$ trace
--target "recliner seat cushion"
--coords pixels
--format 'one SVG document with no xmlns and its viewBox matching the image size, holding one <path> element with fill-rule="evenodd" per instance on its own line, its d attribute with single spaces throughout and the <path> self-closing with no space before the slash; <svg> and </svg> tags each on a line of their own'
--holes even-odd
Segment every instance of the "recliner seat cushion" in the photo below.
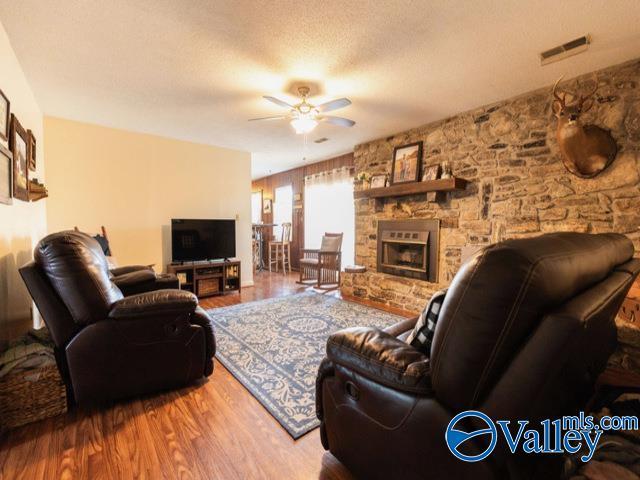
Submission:
<svg viewBox="0 0 640 480">
<path fill-rule="evenodd" d="M 587 235 L 576 233 L 556 233 L 534 238 L 507 241 L 487 247 L 479 252 L 460 269 L 450 286 L 442 307 L 431 351 L 433 385 L 439 399 L 453 410 L 467 409 L 478 404 L 546 313 L 578 293 L 603 280 L 610 272 L 633 256 L 634 250 L 631 241 L 622 235 L 614 234 Z"/>
<path fill-rule="evenodd" d="M 54 289 L 70 312 L 73 319 L 76 323 L 83 325 L 89 324 L 106 318 L 113 303 L 123 298 L 122 293 L 109 277 L 109 268 L 102 249 L 96 240 L 81 232 L 65 231 L 49 235 L 41 240 L 36 247 L 34 253 L 35 262 L 44 272 Z"/>
</svg>

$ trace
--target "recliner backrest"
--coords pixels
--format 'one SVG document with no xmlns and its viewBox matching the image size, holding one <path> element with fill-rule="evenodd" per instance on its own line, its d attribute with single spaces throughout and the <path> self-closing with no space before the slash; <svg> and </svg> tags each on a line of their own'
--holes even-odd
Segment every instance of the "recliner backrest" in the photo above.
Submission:
<svg viewBox="0 0 640 480">
<path fill-rule="evenodd" d="M 71 231 L 64 231 L 49 235 L 41 240 L 36 247 L 34 253 L 34 260 L 44 273 L 54 289 L 69 311 L 73 319 L 77 324 L 86 325 L 106 318 L 113 303 L 123 298 L 122 292 L 118 288 L 110 279 L 109 270 L 107 260 L 100 246 L 97 241 L 84 233 Z"/>
<path fill-rule="evenodd" d="M 60 349 L 64 350 L 65 346 L 82 327 L 74 321 L 68 309 L 57 294 L 43 270 L 34 262 L 32 261 L 18 269 L 24 282 L 47 326 L 54 344 Z"/>
<path fill-rule="evenodd" d="M 484 248 L 461 267 L 450 286 L 442 306 L 431 349 L 432 371 L 432 382 L 438 399 L 454 410 L 470 408 L 479 404 L 546 313 L 568 301 L 574 296 L 603 280 L 618 266 L 628 261 L 634 254 L 633 243 L 621 234 L 605 234 L 555 233 L 533 238 L 507 241 Z"/>
<path fill-rule="evenodd" d="M 640 259 L 633 259 L 614 270 L 602 281 L 576 295 L 545 315 L 523 345 L 509 362 L 508 366 L 482 403 L 482 411 L 497 418 L 524 418 L 531 419 L 556 418 L 573 413 L 574 408 L 585 405 L 593 393 L 593 386 L 598 376 L 605 367 L 617 344 L 617 329 L 613 320 L 640 268 Z"/>
</svg>

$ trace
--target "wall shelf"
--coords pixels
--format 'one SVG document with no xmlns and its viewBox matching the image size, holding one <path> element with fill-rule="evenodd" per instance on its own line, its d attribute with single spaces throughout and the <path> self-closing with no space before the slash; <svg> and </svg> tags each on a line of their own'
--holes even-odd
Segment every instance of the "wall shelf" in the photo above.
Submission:
<svg viewBox="0 0 640 480">
<path fill-rule="evenodd" d="M 462 190 L 466 188 L 468 181 L 461 178 L 453 177 L 451 178 L 408 183 L 378 188 L 354 191 L 354 199 L 369 198 L 379 198 L 405 196 L 433 192 L 446 192 Z"/>
<path fill-rule="evenodd" d="M 48 197 L 48 192 L 45 186 L 34 179 L 30 179 L 28 185 L 28 193 L 29 201 L 34 202 Z"/>
</svg>

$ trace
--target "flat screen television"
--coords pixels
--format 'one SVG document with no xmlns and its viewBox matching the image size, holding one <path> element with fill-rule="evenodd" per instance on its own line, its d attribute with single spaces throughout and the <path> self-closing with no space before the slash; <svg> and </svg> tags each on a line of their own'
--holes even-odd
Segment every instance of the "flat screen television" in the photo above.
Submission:
<svg viewBox="0 0 640 480">
<path fill-rule="evenodd" d="M 171 223 L 172 239 L 172 262 L 189 262 L 231 258 L 236 256 L 235 243 L 235 220 L 217 219 L 206 220 L 192 219 L 172 219 Z"/>
</svg>

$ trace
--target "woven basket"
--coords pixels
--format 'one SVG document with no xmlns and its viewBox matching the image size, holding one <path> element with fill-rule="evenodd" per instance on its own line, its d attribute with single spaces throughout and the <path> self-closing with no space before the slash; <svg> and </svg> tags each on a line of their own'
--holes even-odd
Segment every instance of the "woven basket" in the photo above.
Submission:
<svg viewBox="0 0 640 480">
<path fill-rule="evenodd" d="M 0 379 L 0 430 L 5 430 L 67 412 L 66 390 L 56 366 L 50 365 L 45 367 L 11 373 Z"/>
</svg>

